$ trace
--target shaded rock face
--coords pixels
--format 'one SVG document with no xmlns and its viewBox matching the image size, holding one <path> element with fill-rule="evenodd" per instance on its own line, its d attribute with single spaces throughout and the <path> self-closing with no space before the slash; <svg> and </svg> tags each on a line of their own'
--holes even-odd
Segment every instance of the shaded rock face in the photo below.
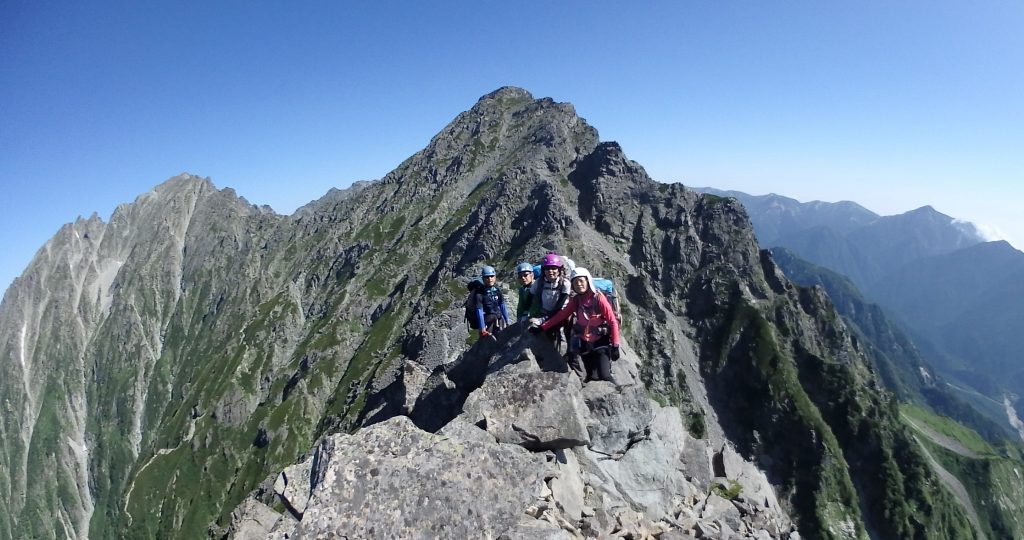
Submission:
<svg viewBox="0 0 1024 540">
<path fill-rule="evenodd" d="M 737 202 L 654 182 L 613 143 L 604 143 L 571 106 L 506 87 L 486 96 L 383 179 L 314 201 L 291 217 L 275 216 L 198 177 L 178 176 L 116 212 L 109 223 L 86 219 L 62 229 L 5 295 L 0 311 L 0 397 L 6 412 L 0 420 L 0 496 L 0 538 L 51 536 L 54 522 L 66 537 L 195 537 L 261 529 L 268 508 L 286 511 L 274 528 L 313 531 L 317 523 L 369 532 L 360 509 L 395 485 L 371 474 L 373 459 L 349 447 L 358 441 L 437 459 L 437 472 L 458 469 L 460 443 L 507 465 L 518 459 L 548 464 L 540 493 L 468 523 L 511 537 L 595 536 L 625 529 L 640 537 L 661 534 L 721 535 L 738 532 L 734 513 L 709 494 L 732 501 L 750 529 L 782 538 L 795 526 L 810 537 L 863 537 L 868 526 L 886 537 L 951 537 L 966 520 L 940 489 L 849 334 L 821 290 L 794 288 L 756 246 L 747 217 Z M 549 248 L 567 254 L 599 276 L 612 278 L 622 292 L 625 360 L 612 368 L 625 390 L 599 382 L 580 389 L 557 354 L 514 326 L 491 340 L 467 339 L 463 323 L 464 284 L 485 261 L 511 280 L 515 262 L 538 259 Z M 728 447 L 748 466 L 742 474 L 713 464 Z M 343 516 L 321 514 L 335 496 L 352 510 Z M 404 521 L 394 516 L 371 527 L 400 527 Z M 363 475 L 365 490 L 348 482 L 346 474 Z M 417 452 L 441 440 L 446 452 Z M 387 465 L 422 482 L 399 461 Z"/>
</svg>

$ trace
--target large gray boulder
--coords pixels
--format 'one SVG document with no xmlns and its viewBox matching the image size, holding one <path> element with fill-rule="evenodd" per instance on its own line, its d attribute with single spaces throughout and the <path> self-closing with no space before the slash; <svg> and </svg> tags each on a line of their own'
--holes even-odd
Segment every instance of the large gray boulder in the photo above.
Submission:
<svg viewBox="0 0 1024 540">
<path fill-rule="evenodd" d="M 579 380 L 574 374 L 552 372 L 511 372 L 488 378 L 482 386 L 468 397 L 463 407 L 463 419 L 483 427 L 501 442 L 516 444 L 531 450 L 554 450 L 571 448 L 588 444 L 591 440 L 587 431 L 586 413 L 580 391 L 581 387 Z"/>
<path fill-rule="evenodd" d="M 683 499 L 694 494 L 695 488 L 687 479 L 682 470 L 682 452 L 688 441 L 678 410 L 674 407 L 656 408 L 652 421 L 646 428 L 642 437 L 636 439 L 620 454 L 609 456 L 589 449 L 582 454 L 584 468 L 592 478 L 591 482 L 605 493 L 606 506 L 608 501 L 623 500 L 631 506 L 641 508 L 651 518 L 656 520 L 671 515 Z"/>
<path fill-rule="evenodd" d="M 313 472 L 313 458 L 311 456 L 300 462 L 288 467 L 279 475 L 274 484 L 275 493 L 287 508 L 291 512 L 297 517 L 301 517 L 306 507 L 313 486 L 311 476 Z"/>
<path fill-rule="evenodd" d="M 593 451 L 611 456 L 624 453 L 631 441 L 645 437 L 654 415 L 650 399 L 643 393 L 638 391 L 617 392 L 611 384 L 598 382 L 591 382 L 583 390 L 583 396 L 590 413 L 591 421 L 588 430 L 591 440 L 590 447 Z"/>
<path fill-rule="evenodd" d="M 248 498 L 232 512 L 230 524 L 224 535 L 233 540 L 254 540 L 266 538 L 272 529 L 284 516 L 261 502 L 252 498 Z"/>
<path fill-rule="evenodd" d="M 544 458 L 513 445 L 492 444 L 429 433 L 418 429 L 407 417 L 396 417 L 349 435 L 335 435 L 325 440 L 318 449 L 318 476 L 301 521 L 274 529 L 272 538 L 321 537 L 382 538 L 496 538 L 518 528 L 527 508 L 542 490 L 547 469 Z"/>
</svg>

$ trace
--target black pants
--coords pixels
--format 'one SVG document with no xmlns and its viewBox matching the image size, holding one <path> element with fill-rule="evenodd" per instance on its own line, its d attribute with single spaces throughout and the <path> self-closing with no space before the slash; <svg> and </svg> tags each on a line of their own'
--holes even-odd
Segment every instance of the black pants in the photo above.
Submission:
<svg viewBox="0 0 1024 540">
<path fill-rule="evenodd" d="M 616 382 L 611 372 L 611 361 L 608 351 L 611 340 L 607 337 L 603 337 L 594 343 L 580 342 L 578 346 L 578 354 L 574 354 L 571 350 L 567 360 L 569 367 L 586 382 L 592 380 L 600 380 Z M 582 359 L 582 366 L 579 365 Z"/>
<path fill-rule="evenodd" d="M 561 355 L 563 350 L 568 352 L 569 348 L 568 344 L 569 340 L 568 335 L 568 327 L 563 325 L 564 326 L 555 327 L 543 332 L 543 336 L 550 342 Z"/>
<path fill-rule="evenodd" d="M 493 335 L 505 327 L 505 322 L 500 314 L 485 314 L 484 318 L 486 330 Z"/>
</svg>

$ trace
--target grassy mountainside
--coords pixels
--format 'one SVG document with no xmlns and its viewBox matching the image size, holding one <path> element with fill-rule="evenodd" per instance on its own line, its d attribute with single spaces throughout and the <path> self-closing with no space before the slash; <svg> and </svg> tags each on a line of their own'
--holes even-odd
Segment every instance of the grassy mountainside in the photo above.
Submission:
<svg viewBox="0 0 1024 540">
<path fill-rule="evenodd" d="M 934 459 L 962 483 L 977 515 L 981 527 L 989 538 L 1020 538 L 1024 533 L 1024 484 L 1021 476 L 1024 469 L 1024 457 L 1019 446 L 1004 441 L 994 444 L 988 442 L 976 432 L 947 417 L 940 416 L 918 407 L 906 406 L 902 408 L 904 415 L 915 429 L 916 437 Z"/>
</svg>

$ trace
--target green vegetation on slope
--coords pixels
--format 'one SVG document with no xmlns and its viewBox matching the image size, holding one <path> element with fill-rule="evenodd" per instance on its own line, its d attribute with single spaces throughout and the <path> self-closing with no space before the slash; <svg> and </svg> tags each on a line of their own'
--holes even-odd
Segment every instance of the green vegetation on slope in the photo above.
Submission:
<svg viewBox="0 0 1024 540">
<path fill-rule="evenodd" d="M 1008 443 L 992 446 L 976 432 L 949 418 L 935 415 L 920 407 L 904 406 L 901 410 L 909 420 L 911 427 L 918 432 L 918 439 L 940 466 L 955 476 L 965 488 L 974 509 L 978 514 L 981 528 L 989 538 L 1021 538 L 1024 534 L 1024 462 L 1020 445 Z"/>
</svg>

